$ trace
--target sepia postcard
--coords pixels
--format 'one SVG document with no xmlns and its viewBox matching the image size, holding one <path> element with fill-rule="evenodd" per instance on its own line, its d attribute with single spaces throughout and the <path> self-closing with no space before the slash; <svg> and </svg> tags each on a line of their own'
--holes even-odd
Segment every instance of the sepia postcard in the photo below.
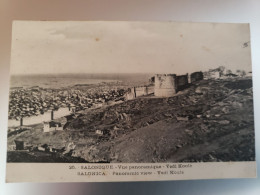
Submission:
<svg viewBox="0 0 260 195">
<path fill-rule="evenodd" d="M 204 23 L 99 21 L 13 21 L 10 81 L 7 144 L 7 159 L 6 182 L 88 182 L 111 181 L 145 181 L 232 178 L 256 178 L 256 166 L 252 75 L 249 24 Z"/>
</svg>

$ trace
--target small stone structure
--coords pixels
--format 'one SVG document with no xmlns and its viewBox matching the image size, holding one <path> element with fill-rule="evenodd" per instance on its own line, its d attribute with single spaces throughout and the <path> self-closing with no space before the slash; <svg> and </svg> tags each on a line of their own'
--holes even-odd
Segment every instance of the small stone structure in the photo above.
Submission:
<svg viewBox="0 0 260 195">
<path fill-rule="evenodd" d="M 109 135 L 110 133 L 110 131 L 108 130 L 97 130 L 94 132 L 98 135 Z"/>
<path fill-rule="evenodd" d="M 204 77 L 202 72 L 201 71 L 199 72 L 194 72 L 190 74 L 190 83 L 193 83 L 200 80 L 203 80 Z"/>
<path fill-rule="evenodd" d="M 24 141 L 16 140 L 14 140 L 16 146 L 16 150 L 24 150 Z"/>
<path fill-rule="evenodd" d="M 51 122 L 43 122 L 44 126 L 43 131 L 46 132 L 59 131 L 63 130 L 63 125 L 62 127 L 61 123 L 53 121 L 49 121 Z"/>
</svg>

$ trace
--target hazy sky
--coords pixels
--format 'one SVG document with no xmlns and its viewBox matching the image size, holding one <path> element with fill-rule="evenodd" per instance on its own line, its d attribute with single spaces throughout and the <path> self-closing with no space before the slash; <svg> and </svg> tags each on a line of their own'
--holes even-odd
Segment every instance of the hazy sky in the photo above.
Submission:
<svg viewBox="0 0 260 195">
<path fill-rule="evenodd" d="M 78 22 L 14 21 L 13 26 L 11 64 L 11 74 L 70 73 L 172 73 L 180 74 L 202 70 L 206 70 L 222 65 L 232 70 L 241 69 L 251 71 L 251 62 L 250 45 L 243 44 L 250 41 L 249 24 L 223 24 L 201 23 L 149 22 Z"/>
</svg>

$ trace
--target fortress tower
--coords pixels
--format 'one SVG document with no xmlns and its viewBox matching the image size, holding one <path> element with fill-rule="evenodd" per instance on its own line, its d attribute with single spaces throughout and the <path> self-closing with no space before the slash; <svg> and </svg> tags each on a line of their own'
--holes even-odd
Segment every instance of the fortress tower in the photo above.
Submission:
<svg viewBox="0 0 260 195">
<path fill-rule="evenodd" d="M 169 97 L 174 95 L 175 93 L 176 95 L 176 75 L 174 74 L 156 74 L 155 77 L 155 82 L 154 95 L 160 97 Z"/>
</svg>

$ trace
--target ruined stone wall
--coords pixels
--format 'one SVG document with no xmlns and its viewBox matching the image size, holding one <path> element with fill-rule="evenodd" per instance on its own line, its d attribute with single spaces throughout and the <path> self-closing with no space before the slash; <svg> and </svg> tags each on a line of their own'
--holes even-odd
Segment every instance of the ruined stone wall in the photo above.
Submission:
<svg viewBox="0 0 260 195">
<path fill-rule="evenodd" d="M 191 83 L 201 80 L 203 80 L 204 77 L 202 72 L 195 72 L 191 74 L 190 77 L 190 81 Z"/>
<path fill-rule="evenodd" d="M 154 87 L 152 86 L 143 86 L 141 87 L 136 87 L 136 95 L 137 97 L 142 96 L 148 95 L 154 93 L 154 89 L 153 91 Z"/>
<path fill-rule="evenodd" d="M 125 95 L 125 99 L 127 100 L 131 100 L 135 98 L 136 98 L 135 91 L 134 93 L 134 88 L 129 88 L 126 94 Z"/>
<path fill-rule="evenodd" d="M 140 86 L 142 87 L 137 87 L 129 88 L 125 96 L 126 99 L 129 100 L 133 99 L 137 97 L 148 95 L 154 93 L 154 86 Z"/>
<path fill-rule="evenodd" d="M 179 91 L 184 89 L 188 87 L 188 74 L 184 75 L 182 75 L 176 76 L 176 91 Z"/>
<path fill-rule="evenodd" d="M 155 75 L 155 85 L 154 92 L 155 96 L 162 97 L 169 97 L 174 95 L 175 93 L 176 95 L 176 75 L 174 74 L 159 74 Z"/>
<path fill-rule="evenodd" d="M 154 92 L 154 85 L 149 86 L 147 87 L 148 91 L 148 95 L 151 94 L 155 93 Z"/>
<path fill-rule="evenodd" d="M 135 88 L 136 90 L 136 97 L 147 95 L 147 93 L 145 89 L 145 87 L 137 87 Z"/>
</svg>

